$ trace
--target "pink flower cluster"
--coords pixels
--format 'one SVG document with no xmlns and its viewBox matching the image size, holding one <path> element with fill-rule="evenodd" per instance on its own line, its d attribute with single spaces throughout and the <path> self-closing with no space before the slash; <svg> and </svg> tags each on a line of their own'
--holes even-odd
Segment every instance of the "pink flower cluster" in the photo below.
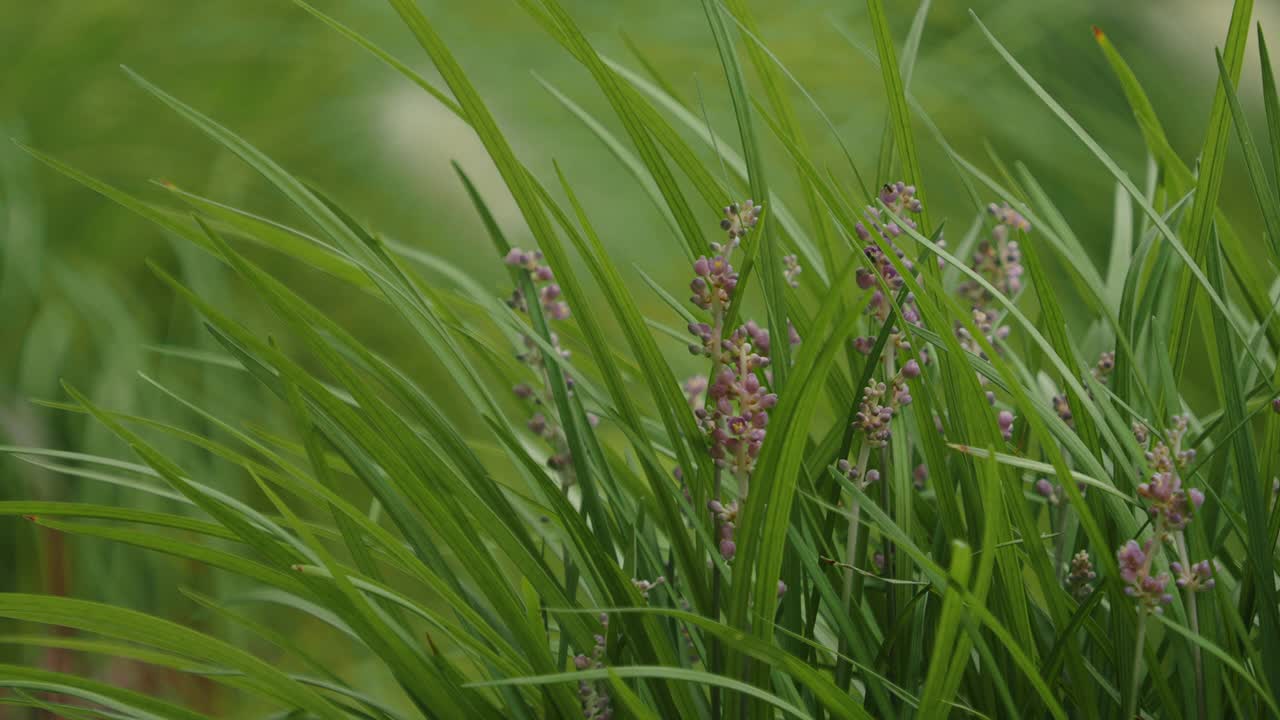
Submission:
<svg viewBox="0 0 1280 720">
<path fill-rule="evenodd" d="M 996 222 L 991 240 L 979 243 L 971 260 L 971 268 L 982 276 L 1001 294 L 1011 298 L 1021 290 L 1024 269 L 1021 263 L 1021 255 L 1018 242 L 1010 238 L 1010 229 L 1028 233 L 1032 226 L 1023 216 L 1006 204 L 998 206 L 992 202 L 987 209 Z M 963 285 L 961 290 L 975 307 L 985 307 L 992 299 L 990 292 L 974 280 Z"/>
<path fill-rule="evenodd" d="M 1183 489 L 1179 470 L 1184 468 L 1196 457 L 1193 449 L 1181 450 L 1181 442 L 1187 429 L 1188 420 L 1184 415 L 1173 418 L 1174 425 L 1167 433 L 1168 443 L 1159 440 L 1145 455 L 1153 472 L 1148 481 L 1137 486 L 1138 495 L 1149 501 L 1148 511 L 1154 517 L 1160 520 L 1164 528 L 1173 531 L 1183 530 L 1195 511 L 1204 503 L 1204 494 L 1196 488 Z"/>
<path fill-rule="evenodd" d="M 1147 540 L 1141 547 L 1136 540 L 1129 540 L 1117 553 L 1117 559 L 1120 569 L 1121 578 L 1126 584 L 1125 592 L 1131 597 L 1138 599 L 1144 608 L 1151 612 L 1159 613 L 1163 612 L 1163 607 L 1172 601 L 1172 595 L 1166 591 L 1171 577 L 1166 573 L 1152 575 L 1152 564 L 1155 554 L 1155 538 Z"/>
<path fill-rule="evenodd" d="M 1128 585 L 1125 592 L 1141 600 L 1146 609 L 1156 612 L 1173 598 L 1166 591 L 1170 576 L 1166 573 L 1152 576 L 1151 567 L 1155 556 L 1166 543 L 1172 543 L 1178 558 L 1170 564 L 1177 586 L 1187 592 L 1205 591 L 1214 587 L 1213 566 L 1211 560 L 1189 561 L 1185 528 L 1204 501 L 1204 494 L 1196 488 L 1183 489 L 1180 472 L 1195 459 L 1194 449 L 1182 450 L 1182 443 L 1188 428 L 1188 417 L 1176 416 L 1163 441 L 1156 439 L 1145 455 L 1152 472 L 1148 481 L 1137 486 L 1137 494 L 1148 501 L 1148 511 L 1154 520 L 1155 532 L 1142 546 L 1130 539 L 1117 553 L 1122 578 Z M 1150 435 L 1145 426 L 1135 424 L 1135 434 L 1141 442 L 1148 440 Z"/>
<path fill-rule="evenodd" d="M 607 681 L 593 682 L 582 680 L 579 684 L 579 698 L 585 720 L 612 720 L 614 715 L 609 694 Z M 606 639 L 604 635 L 598 633 L 594 638 L 595 644 L 589 655 L 579 654 L 573 658 L 574 666 L 579 670 L 596 669 L 605 668 Z M 608 615 L 600 614 L 600 621 L 606 631 L 608 626 Z"/>
<path fill-rule="evenodd" d="M 543 257 L 541 251 L 527 251 L 513 247 L 504 258 L 504 262 L 510 266 L 520 268 L 529 272 L 536 288 L 543 311 L 549 319 L 558 320 L 567 319 L 570 314 L 568 305 L 561 299 L 561 288 L 554 281 L 554 277 L 550 267 L 542 263 Z M 517 287 L 508 303 L 511 307 L 527 312 L 526 301 L 521 290 Z"/>
<path fill-rule="evenodd" d="M 713 370 L 709 380 L 696 376 L 686 383 L 684 390 L 700 427 L 710 440 L 709 451 L 717 466 L 739 479 L 738 500 L 726 504 L 720 499 L 712 499 L 707 506 L 717 521 L 720 554 L 728 562 L 737 554 L 734 536 L 740 502 L 745 501 L 748 479 L 755 466 L 766 432 L 770 411 L 778 397 L 767 389 L 770 342 L 769 331 L 750 320 L 730 332 L 724 325 L 727 311 L 734 298 L 738 277 L 730 258 L 744 236 L 758 224 L 763 207 L 748 199 L 744 203 L 725 206 L 721 227 L 729 235 L 726 243 L 712 243 L 713 257 L 701 256 L 693 264 L 694 278 L 690 285 L 693 304 L 709 313 L 709 322 L 692 322 L 687 328 L 696 340 L 688 346 L 690 353 L 711 359 Z M 793 256 L 786 261 L 786 280 L 792 283 L 801 269 Z M 706 405 L 699 401 L 705 391 Z"/>
<path fill-rule="evenodd" d="M 534 285 L 544 316 L 549 320 L 564 320 L 570 316 L 569 306 L 561 299 L 561 288 L 555 283 L 552 269 L 543 262 L 542 252 L 512 248 L 504 258 L 505 264 L 527 272 Z M 548 466 L 562 473 L 562 481 L 566 487 L 574 482 L 571 470 L 571 459 L 566 436 L 558 423 L 541 410 L 535 410 L 527 422 L 528 429 L 546 441 L 553 451 L 547 462 Z M 521 383 L 512 389 L 517 398 L 531 402 L 537 408 L 553 406 L 547 367 L 542 349 L 530 334 L 525 334 L 522 339 L 525 351 L 516 356 L 534 371 L 540 380 L 538 388 L 528 383 Z M 507 302 L 509 306 L 521 312 L 528 312 L 527 301 L 522 290 L 518 287 Z M 553 332 L 549 334 L 550 344 L 559 358 L 568 359 L 570 352 L 560 346 L 559 337 Z M 563 375 L 567 387 L 572 391 L 573 379 L 567 373 Z"/>
<path fill-rule="evenodd" d="M 888 383 L 871 381 L 865 388 L 853 424 L 855 430 L 862 433 L 870 448 L 886 447 L 891 437 L 891 421 L 900 408 L 910 404 L 912 399 L 906 380 L 920 377 L 921 369 L 916 360 L 909 360 Z"/>
<path fill-rule="evenodd" d="M 865 222 L 855 224 L 855 232 L 865 244 L 863 251 L 872 268 L 858 268 L 855 279 L 860 289 L 873 291 L 866 311 L 882 325 L 889 320 L 891 309 L 884 287 L 896 294 L 906 283 L 889 256 L 873 238 L 873 233 L 887 245 L 907 272 L 914 273 L 915 265 L 894 242 L 905 232 L 895 219 L 887 214 L 878 206 L 872 205 L 865 209 Z M 908 216 L 921 213 L 922 206 L 914 187 L 900 181 L 882 186 L 878 197 L 903 224 L 913 230 L 917 228 L 916 222 Z M 905 322 L 920 325 L 920 316 L 913 297 L 909 295 L 900 307 Z M 855 338 L 854 346 L 859 352 L 868 353 L 874 345 L 875 337 L 868 336 Z M 909 350 L 909 346 L 899 332 L 892 337 L 896 349 Z"/>
</svg>

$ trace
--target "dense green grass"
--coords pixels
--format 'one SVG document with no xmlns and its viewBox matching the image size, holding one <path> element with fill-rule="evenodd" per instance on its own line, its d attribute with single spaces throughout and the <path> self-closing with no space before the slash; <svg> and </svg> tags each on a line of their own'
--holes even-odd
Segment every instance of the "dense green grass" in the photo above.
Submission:
<svg viewBox="0 0 1280 720">
<path fill-rule="evenodd" d="M 163 402 L 141 410 L 119 401 L 122 382 L 88 388 L 66 381 L 64 399 L 41 407 L 90 417 L 98 439 L 64 444 L 36 437 L 3 448 L 41 472 L 71 476 L 111 494 L 51 500 L 39 496 L 0 501 L 0 514 L 29 518 L 49 552 L 68 537 L 167 554 L 213 573 L 147 608 L 129 596 L 74 600 L 63 588 L 50 594 L 0 593 L 6 644 L 55 651 L 0 667 L 5 704 L 68 717 L 1259 717 L 1280 714 L 1280 108 L 1261 29 L 1254 35 L 1250 0 L 1236 1 L 1216 70 L 1220 79 L 1195 164 L 1174 151 L 1141 81 L 1102 31 L 1097 46 L 1134 116 L 1141 146 L 1119 149 L 1093 136 L 975 15 L 969 21 L 984 45 L 1074 139 L 1077 172 L 1106 188 L 1114 212 L 1106 262 L 1095 262 L 1069 212 L 1022 166 L 991 153 L 989 174 L 955 150 L 911 90 L 930 2 L 913 19 L 888 17 L 882 0 L 867 0 L 864 44 L 852 44 L 878 72 L 884 134 L 868 145 L 842 140 L 829 113 L 761 38 L 761 22 L 745 1 L 702 1 L 724 86 L 700 83 L 697 98 L 676 98 L 671 79 L 645 59 L 632 63 L 601 54 L 558 0 L 519 0 L 524 11 L 590 78 L 599 92 L 585 100 L 540 77 L 541 85 L 607 147 L 657 211 L 661 230 L 631 234 L 589 201 L 613 172 L 532 170 L 457 57 L 454 44 L 414 0 L 389 0 L 435 73 L 423 75 L 342 20 L 298 0 L 297 6 L 403 76 L 475 133 L 502 181 L 502 195 L 471 180 L 479 169 L 456 163 L 457 181 L 483 229 L 461 242 L 506 272 L 511 295 L 496 294 L 457 263 L 393 240 L 235 131 L 131 70 L 125 76 L 172 114 L 233 155 L 289 201 L 284 220 L 163 181 L 156 204 L 18 142 L 28 155 L 180 239 L 181 274 L 152 264 L 156 280 L 199 317 L 201 336 L 146 350 L 189 372 L 204 386 L 198 401 L 149 375 L 139 381 Z M 1228 151 L 1239 148 L 1266 234 L 1237 229 L 1222 202 Z M 654 279 L 616 257 L 605 237 L 685 258 L 679 284 Z M 1247 45 L 1260 46 L 1265 133 L 1253 131 L 1237 93 Z M 144 352 L 131 310 L 104 306 L 102 344 Z M 66 354 L 78 331 L 55 314 L 25 353 Z M 381 341 L 334 307 L 373 307 Z M 1149 156 L 1147 176 L 1130 178 L 1112 153 Z M 81 670 L 151 667 L 152 683 Z M 326 278 L 323 296 L 298 281 L 297 266 Z M 55 375 L 36 376 L 29 392 L 52 398 Z M 702 90 L 726 103 L 715 125 Z M 800 117 L 816 116 L 827 133 L 812 137 Z"/>
</svg>

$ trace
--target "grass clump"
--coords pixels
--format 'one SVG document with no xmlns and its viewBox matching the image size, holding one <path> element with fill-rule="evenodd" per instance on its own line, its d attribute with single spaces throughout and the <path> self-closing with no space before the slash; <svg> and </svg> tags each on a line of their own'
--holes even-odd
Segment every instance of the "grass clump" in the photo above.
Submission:
<svg viewBox="0 0 1280 720">
<path fill-rule="evenodd" d="M 435 26 L 413 0 L 390 0 L 443 79 L 438 87 L 341 22 L 299 1 L 298 5 L 407 76 L 476 131 L 538 248 L 513 247 L 463 167 L 456 170 L 489 236 L 467 239 L 509 270 L 506 302 L 440 259 L 390 241 L 229 129 L 130 71 L 140 87 L 263 176 L 310 222 L 307 229 L 280 224 L 168 184 L 170 205 L 151 204 L 32 150 L 36 157 L 221 261 L 274 317 L 280 332 L 264 334 L 157 266 L 156 275 L 200 314 L 219 350 L 182 356 L 243 371 L 273 397 L 279 428 L 223 417 L 169 393 L 217 434 L 114 410 L 68 384 L 64 410 L 87 413 L 134 451 L 134 460 L 30 447 L 5 448 L 14 455 L 64 457 L 67 471 L 162 497 L 159 507 L 13 500 L 0 506 L 58 533 L 113 541 L 179 557 L 245 579 L 248 596 L 187 595 L 213 621 L 199 629 L 123 607 L 56 596 L 0 594 L 0 617 L 75 631 L 11 636 L 11 642 L 138 661 L 217 684 L 253 713 L 325 718 L 494 717 L 1259 717 L 1278 713 L 1280 613 L 1275 584 L 1280 440 L 1274 276 L 1277 240 L 1248 245 L 1217 207 L 1226 148 L 1235 137 L 1268 228 L 1280 214 L 1279 143 L 1280 111 L 1268 63 L 1263 76 L 1268 143 L 1254 139 L 1235 93 L 1252 7 L 1237 1 L 1198 175 L 1173 154 L 1136 77 L 1101 31 L 1095 34 L 1136 114 L 1154 169 L 1143 190 L 975 18 L 994 49 L 1097 158 L 1120 208 L 1109 266 L 1096 266 L 1025 166 L 988 178 L 937 136 L 972 195 L 972 215 L 951 222 L 929 206 L 930 168 L 921 168 L 915 128 L 937 129 L 906 87 L 929 3 L 924 3 L 900 56 L 880 0 L 867 4 L 890 111 L 872 187 L 848 152 L 834 167 L 811 155 L 791 103 L 794 77 L 761 42 L 745 2 L 703 3 L 725 72 L 738 134 L 730 143 L 654 83 L 599 54 L 556 0 L 520 3 L 592 76 L 624 131 L 623 137 L 552 89 L 633 171 L 671 226 L 670 246 L 686 260 L 689 297 L 644 277 L 666 311 L 646 316 L 574 189 L 592 178 L 541 178 L 524 165 Z M 200 718 L 215 710 L 53 669 L 0 667 L 6 703 L 73 717 Z M 263 267 L 262 247 L 325 272 L 346 292 L 376 298 L 412 348 L 439 363 L 435 377 L 409 374 Z M 227 493 L 173 459 L 172 445 L 192 446 L 242 475 L 249 491 Z M 359 679 L 334 672 L 297 634 L 305 624 L 375 668 Z M 1208 354 L 1214 403 L 1184 399 L 1192 358 Z M 247 597 L 285 609 L 287 625 L 236 607 Z M 700 369 L 686 378 L 670 362 L 685 348 Z M 466 405 L 445 410 L 436 391 L 447 384 Z M 711 155 L 685 141 L 686 130 L 707 139 Z M 1086 310 L 1063 308 L 1070 287 Z"/>
</svg>

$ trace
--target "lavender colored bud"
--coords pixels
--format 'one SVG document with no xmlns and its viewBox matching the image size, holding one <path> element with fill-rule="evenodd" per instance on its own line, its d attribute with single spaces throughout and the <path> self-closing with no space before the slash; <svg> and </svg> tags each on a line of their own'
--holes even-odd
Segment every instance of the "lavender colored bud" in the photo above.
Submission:
<svg viewBox="0 0 1280 720">
<path fill-rule="evenodd" d="M 736 544 L 731 540 L 725 539 L 720 541 L 719 549 L 723 559 L 727 562 L 732 560 L 736 554 Z"/>
<path fill-rule="evenodd" d="M 1117 553 L 1117 560 L 1120 566 L 1121 577 L 1128 583 L 1136 582 L 1138 572 L 1145 563 L 1146 556 L 1140 545 L 1134 540 L 1129 540 Z"/>
<path fill-rule="evenodd" d="M 1280 414 L 1280 397 L 1275 397 L 1271 403 L 1273 411 Z"/>
<path fill-rule="evenodd" d="M 1010 411 L 1002 410 L 997 417 L 999 427 L 1006 440 L 1010 439 L 1012 435 L 1012 429 L 1014 421 L 1014 415 Z"/>
<path fill-rule="evenodd" d="M 574 665 L 579 670 L 585 670 L 590 666 L 591 662 L 589 658 L 583 654 L 579 654 L 574 657 Z"/>
<path fill-rule="evenodd" d="M 988 391 L 984 394 L 989 405 L 994 405 L 996 400 L 996 395 L 992 391 Z"/>
<path fill-rule="evenodd" d="M 866 471 L 866 483 L 871 484 L 879 481 L 881 476 L 879 471 L 874 469 Z"/>
<path fill-rule="evenodd" d="M 855 274 L 855 277 L 858 287 L 864 290 L 869 289 L 875 285 L 875 278 L 873 273 L 865 268 L 858 268 Z"/>
<path fill-rule="evenodd" d="M 914 379 L 919 377 L 921 373 L 921 369 L 916 360 L 912 359 L 905 363 L 902 368 L 902 374 L 909 379 Z"/>
<path fill-rule="evenodd" d="M 710 270 L 710 262 L 707 257 L 701 255 L 695 262 L 693 266 L 696 275 L 703 277 L 709 276 Z"/>
<path fill-rule="evenodd" d="M 1054 488 L 1051 482 L 1044 478 L 1041 478 L 1036 481 L 1035 486 L 1037 493 L 1046 498 L 1051 499 L 1054 497 Z"/>
<path fill-rule="evenodd" d="M 554 277 L 551 268 L 545 265 L 539 265 L 534 271 L 534 277 L 539 281 L 550 281 Z"/>
<path fill-rule="evenodd" d="M 1199 509 L 1202 505 L 1205 499 L 1203 492 L 1196 488 L 1192 488 L 1188 490 L 1188 495 L 1192 502 L 1195 509 Z"/>
<path fill-rule="evenodd" d="M 780 599 L 784 596 L 788 589 L 786 584 L 780 579 L 777 584 L 777 598 Z"/>
<path fill-rule="evenodd" d="M 928 467 L 924 464 L 918 464 L 913 471 L 913 478 L 914 484 L 917 489 L 923 489 L 928 476 Z"/>
<path fill-rule="evenodd" d="M 528 422 L 528 426 L 529 430 L 537 434 L 541 434 L 545 431 L 547 426 L 545 417 L 540 412 L 531 417 Z"/>
<path fill-rule="evenodd" d="M 518 248 L 512 248 L 504 258 L 505 264 L 513 266 L 523 266 L 529 259 L 529 255 L 524 251 Z"/>
<path fill-rule="evenodd" d="M 513 391 L 517 398 L 526 399 L 533 397 L 534 391 L 530 385 L 522 383 L 514 386 Z"/>
</svg>

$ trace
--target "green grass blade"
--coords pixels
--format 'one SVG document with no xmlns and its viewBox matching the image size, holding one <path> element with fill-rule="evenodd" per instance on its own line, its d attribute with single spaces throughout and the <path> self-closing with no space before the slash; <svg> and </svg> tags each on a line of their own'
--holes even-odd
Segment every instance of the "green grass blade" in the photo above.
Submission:
<svg viewBox="0 0 1280 720">
<path fill-rule="evenodd" d="M 1187 238 L 1188 268 L 1193 267 L 1207 257 L 1214 218 L 1225 167 L 1231 120 L 1227 92 L 1239 82 L 1254 0 L 1235 0 L 1224 51 L 1228 77 L 1223 77 L 1217 86 L 1205 138 L 1200 153 L 1195 196 L 1188 223 L 1189 234 Z M 1175 380 L 1180 379 L 1188 356 L 1187 347 L 1190 340 L 1192 319 L 1194 314 L 1195 284 L 1192 277 L 1184 271 L 1179 273 L 1178 289 L 1174 304 L 1170 338 Z"/>
</svg>

